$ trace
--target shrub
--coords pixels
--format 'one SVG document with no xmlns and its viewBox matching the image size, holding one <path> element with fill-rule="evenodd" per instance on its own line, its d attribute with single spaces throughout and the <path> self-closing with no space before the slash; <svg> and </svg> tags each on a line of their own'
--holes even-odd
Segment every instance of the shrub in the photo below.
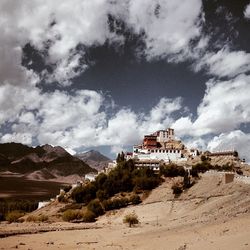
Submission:
<svg viewBox="0 0 250 250">
<path fill-rule="evenodd" d="M 108 198 L 108 194 L 103 190 L 101 190 L 99 189 L 96 193 L 96 197 L 101 201 L 102 201 Z"/>
<path fill-rule="evenodd" d="M 202 156 L 200 157 L 202 162 L 206 161 L 207 159 L 208 158 L 204 155 L 200 155 Z"/>
<path fill-rule="evenodd" d="M 76 221 L 75 222 L 83 221 L 81 222 L 94 222 L 96 217 L 96 216 L 92 211 L 88 210 L 88 209 L 84 211 L 82 210 L 72 210 L 70 209 L 64 212 L 62 217 L 64 221 L 72 222 Z"/>
<path fill-rule="evenodd" d="M 181 194 L 183 190 L 180 184 L 178 183 L 174 183 L 176 184 L 173 184 L 171 188 L 172 188 L 173 192 L 173 194 L 175 194 L 177 196 Z"/>
<path fill-rule="evenodd" d="M 6 220 L 11 223 L 14 222 L 18 222 L 18 219 L 24 215 L 25 214 L 19 211 L 13 211 L 9 212 L 6 216 Z"/>
<path fill-rule="evenodd" d="M 193 166 L 190 172 L 190 173 L 192 176 L 193 177 L 199 177 L 197 168 L 193 168 Z"/>
<path fill-rule="evenodd" d="M 175 164 L 167 164 L 169 165 L 165 165 L 161 167 L 160 172 L 162 174 L 166 177 L 171 177 L 184 176 L 185 174 L 185 169 L 181 166 L 179 166 Z"/>
<path fill-rule="evenodd" d="M 65 212 L 67 210 L 71 209 L 72 210 L 76 210 L 76 209 L 80 210 L 82 208 L 82 204 L 75 203 L 71 203 L 69 204 L 68 204 L 65 206 L 59 209 L 59 212 Z"/>
<path fill-rule="evenodd" d="M 69 192 L 72 188 L 72 186 L 70 185 L 65 186 L 63 189 L 65 192 L 65 193 Z"/>
<path fill-rule="evenodd" d="M 34 216 L 36 215 L 31 215 L 27 217 L 26 220 L 28 222 L 43 222 L 48 221 L 48 216 L 44 215 Z"/>
<path fill-rule="evenodd" d="M 83 221 L 86 222 L 94 222 L 96 217 L 96 215 L 91 211 L 87 209 L 83 214 Z"/>
<path fill-rule="evenodd" d="M 202 172 L 203 173 L 209 170 L 209 169 L 213 169 L 213 166 L 209 163 L 205 161 L 205 162 L 195 164 L 197 165 L 192 166 L 192 171 Z"/>
<path fill-rule="evenodd" d="M 71 221 L 84 219 L 83 218 L 83 212 L 80 210 L 74 210 L 70 209 L 68 210 L 67 210 L 63 213 L 62 218 L 65 221 L 69 221 L 67 222 Z"/>
<path fill-rule="evenodd" d="M 139 195 L 135 194 L 130 197 L 130 201 L 133 205 L 137 205 L 137 204 L 141 203 L 141 199 Z"/>
<path fill-rule="evenodd" d="M 34 222 L 38 221 L 38 217 L 34 215 L 31 215 L 27 217 L 26 220 L 28 222 Z"/>
<path fill-rule="evenodd" d="M 38 217 L 38 221 L 43 222 L 48 221 L 48 216 L 46 215 L 41 215 Z"/>
<path fill-rule="evenodd" d="M 224 171 L 232 171 L 233 169 L 233 165 L 231 165 L 227 163 L 227 164 L 222 165 L 221 170 Z"/>
<path fill-rule="evenodd" d="M 96 216 L 103 215 L 104 213 L 103 207 L 102 206 L 99 200 L 97 199 L 91 201 L 90 202 L 87 207 L 89 211 L 93 212 Z"/>
<path fill-rule="evenodd" d="M 112 199 L 104 200 L 103 203 L 102 203 L 106 211 L 111 210 L 118 209 L 124 207 L 125 207 L 129 204 L 129 200 L 126 198 L 114 198 Z"/>
<path fill-rule="evenodd" d="M 58 196 L 57 200 L 62 203 L 67 203 L 68 201 L 68 199 L 63 195 L 59 195 L 61 196 Z"/>
<path fill-rule="evenodd" d="M 237 169 L 236 172 L 237 174 L 242 175 L 243 175 L 243 171 L 241 169 Z"/>
<path fill-rule="evenodd" d="M 129 226 L 130 228 L 133 224 L 134 225 L 139 223 L 138 217 L 133 211 L 133 213 L 125 215 L 124 220 L 123 218 L 123 223 L 127 223 Z"/>
<path fill-rule="evenodd" d="M 133 179 L 133 183 L 135 187 L 134 190 L 151 190 L 156 187 L 158 186 L 161 181 L 160 178 L 152 177 L 142 176 L 138 176 Z"/>
</svg>

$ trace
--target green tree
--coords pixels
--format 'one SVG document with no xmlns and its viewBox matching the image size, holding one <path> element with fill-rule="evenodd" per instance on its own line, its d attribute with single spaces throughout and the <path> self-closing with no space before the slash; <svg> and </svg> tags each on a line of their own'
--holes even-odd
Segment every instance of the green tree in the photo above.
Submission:
<svg viewBox="0 0 250 250">
<path fill-rule="evenodd" d="M 75 188 L 72 193 L 71 197 L 78 203 L 87 203 L 93 199 L 96 198 L 96 190 L 97 192 L 95 185 L 92 183 L 90 183 L 82 187 Z"/>
<path fill-rule="evenodd" d="M 88 209 L 89 210 L 93 212 L 96 216 L 99 216 L 104 214 L 104 211 L 102 206 L 99 200 L 97 199 L 93 199 L 95 200 L 90 201 L 87 207 Z"/>
</svg>

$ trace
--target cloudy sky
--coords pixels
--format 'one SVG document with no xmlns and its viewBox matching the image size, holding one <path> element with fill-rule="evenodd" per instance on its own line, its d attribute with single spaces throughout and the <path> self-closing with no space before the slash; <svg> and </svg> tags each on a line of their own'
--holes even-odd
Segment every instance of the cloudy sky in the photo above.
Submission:
<svg viewBox="0 0 250 250">
<path fill-rule="evenodd" d="M 225 0 L 68 0 L 0 0 L 0 142 L 19 142 L 30 145 L 49 144 L 62 146 L 73 152 L 80 152 L 93 148 L 110 155 L 139 142 L 145 134 L 169 127 L 175 128 L 177 136 L 190 146 L 195 146 L 201 149 L 218 150 L 238 149 L 241 157 L 250 160 L 248 153 L 250 146 L 250 0 L 229 1 Z"/>
</svg>

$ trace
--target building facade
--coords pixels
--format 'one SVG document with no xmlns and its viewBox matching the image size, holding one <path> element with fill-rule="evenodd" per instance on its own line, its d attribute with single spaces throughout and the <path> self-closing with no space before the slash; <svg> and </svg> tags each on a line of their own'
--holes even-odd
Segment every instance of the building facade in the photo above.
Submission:
<svg viewBox="0 0 250 250">
<path fill-rule="evenodd" d="M 184 144 L 179 140 L 175 140 L 174 129 L 169 128 L 165 130 L 160 130 L 153 133 L 154 134 L 146 135 L 145 134 L 142 144 L 133 146 L 133 158 L 138 165 L 141 165 L 140 161 L 143 162 L 148 162 L 153 161 L 156 165 L 156 161 L 166 163 L 174 162 L 175 163 L 182 161 L 187 161 L 188 151 Z"/>
</svg>

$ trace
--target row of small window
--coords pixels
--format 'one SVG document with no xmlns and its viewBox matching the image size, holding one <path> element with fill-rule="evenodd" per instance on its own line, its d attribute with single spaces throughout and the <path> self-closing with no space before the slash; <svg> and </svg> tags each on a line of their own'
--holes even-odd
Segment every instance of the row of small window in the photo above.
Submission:
<svg viewBox="0 0 250 250">
<path fill-rule="evenodd" d="M 169 150 L 155 149 L 157 150 L 152 149 L 150 150 L 149 151 L 149 152 L 154 153 L 180 153 L 180 150 Z"/>
</svg>

